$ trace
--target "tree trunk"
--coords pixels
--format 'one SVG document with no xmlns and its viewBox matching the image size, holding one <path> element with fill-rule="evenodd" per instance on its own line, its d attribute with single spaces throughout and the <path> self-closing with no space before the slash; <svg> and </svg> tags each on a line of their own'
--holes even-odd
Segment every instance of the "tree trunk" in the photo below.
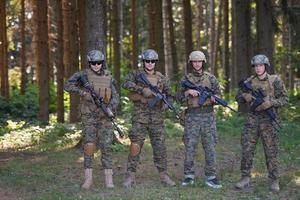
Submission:
<svg viewBox="0 0 300 200">
<path fill-rule="evenodd" d="M 85 1 L 81 0 L 77 0 L 78 10 L 78 15 L 79 31 L 79 38 L 80 56 L 80 69 L 84 69 L 86 67 L 87 63 L 86 53 L 87 51 L 86 49 L 85 36 L 86 38 L 85 33 L 86 32 L 84 29 L 86 20 L 85 5 Z"/>
<path fill-rule="evenodd" d="M 173 16 L 172 5 L 172 1 L 170 0 L 166 0 L 167 18 L 169 31 L 170 43 L 171 49 L 172 67 L 173 71 L 172 72 L 173 76 L 173 80 L 177 80 L 179 77 L 179 69 L 177 55 L 177 48 L 175 42 L 174 25 Z"/>
<path fill-rule="evenodd" d="M 64 72 L 63 57 L 64 53 L 63 48 L 63 28 L 62 5 L 60 0 L 56 0 L 57 6 L 55 10 L 56 10 L 57 14 L 57 36 L 56 40 L 57 44 L 56 59 L 56 65 L 57 73 L 56 71 L 57 91 L 57 122 L 64 123 L 64 92 L 63 88 L 64 82 Z"/>
<path fill-rule="evenodd" d="M 120 77 L 121 57 L 121 47 L 120 42 L 121 44 L 120 29 L 120 5 L 118 5 L 122 3 L 120 0 L 112 0 L 112 8 L 114 12 L 112 14 L 112 21 L 113 39 L 113 73 L 114 77 L 117 82 L 117 89 L 120 94 Z"/>
<path fill-rule="evenodd" d="M 40 121 L 47 122 L 49 121 L 49 77 L 48 44 L 48 38 L 47 15 L 47 3 L 39 0 L 33 0 L 33 14 L 34 24 L 35 28 L 34 33 L 36 40 L 35 42 L 36 46 L 35 60 L 35 64 L 37 68 L 37 78 L 39 90 L 39 109 L 38 118 Z"/>
<path fill-rule="evenodd" d="M 257 54 L 262 54 L 266 55 L 269 59 L 272 67 L 270 68 L 269 69 L 269 73 L 274 72 L 273 54 L 274 46 L 274 32 L 273 15 L 272 0 L 256 0 L 257 10 Z"/>
<path fill-rule="evenodd" d="M 190 72 L 193 70 L 189 67 L 188 58 L 189 54 L 193 51 L 192 32 L 192 20 L 191 5 L 190 0 L 183 0 L 184 21 L 184 30 L 185 44 L 185 48 L 186 66 L 186 72 Z"/>
<path fill-rule="evenodd" d="M 215 25 L 215 2 L 214 0 L 210 0 L 210 11 L 209 9 L 210 15 L 210 28 L 209 45 L 209 62 L 210 70 L 212 74 L 215 74 L 215 60 L 214 60 L 216 56 L 215 54 L 216 54 L 215 44 L 217 41 L 216 42 Z"/>
<path fill-rule="evenodd" d="M 79 67 L 79 62 L 78 57 L 79 53 L 78 36 L 78 26 L 77 21 L 76 4 L 76 0 L 63 0 L 62 2 L 63 16 L 63 23 L 64 31 L 63 29 L 64 49 L 64 59 L 65 74 L 67 78 L 68 78 L 77 71 L 79 70 L 78 65 Z M 79 97 L 80 96 L 71 94 L 70 97 L 70 114 L 69 119 L 71 123 L 74 122 L 78 122 L 79 120 L 79 109 L 78 111 L 79 103 Z"/>
<path fill-rule="evenodd" d="M 197 49 L 201 51 L 202 45 L 201 31 L 203 31 L 203 1 L 204 0 L 196 0 L 197 8 L 197 13 L 196 22 L 197 26 L 196 35 L 196 41 Z"/>
<path fill-rule="evenodd" d="M 0 66 L 1 90 L 1 96 L 6 97 L 4 98 L 9 98 L 9 94 L 8 75 L 8 62 L 7 45 L 6 16 L 6 1 L 2 0 L 1 2 L 0 0 Z"/>
<path fill-rule="evenodd" d="M 229 57 L 229 0 L 224 0 L 224 4 L 223 11 L 224 15 L 223 22 L 223 36 L 224 40 L 223 51 L 223 55 L 224 73 L 224 80 L 226 80 L 225 87 L 225 93 L 229 93 L 230 89 L 230 81 L 231 83 L 230 76 Z"/>
<path fill-rule="evenodd" d="M 236 71 L 236 77 L 234 85 L 236 88 L 238 85 L 238 81 L 239 81 L 243 78 L 250 76 L 251 67 L 249 65 L 251 49 L 250 27 L 250 1 L 248 0 L 234 0 L 234 4 L 235 4 L 234 8 L 236 9 L 235 14 L 236 14 L 235 25 L 235 46 L 233 47 L 235 50 L 235 58 L 234 56 L 236 67 L 235 65 Z M 239 109 L 242 113 L 243 112 L 247 111 L 247 108 L 245 104 L 241 104 L 239 105 Z"/>
<path fill-rule="evenodd" d="M 163 27 L 162 6 L 162 0 L 149 0 L 148 3 L 148 9 L 149 39 L 149 47 L 157 51 L 157 52 L 159 56 L 159 60 L 155 69 L 159 71 L 163 74 L 165 74 L 165 61 L 164 46 Z"/>
<path fill-rule="evenodd" d="M 21 3 L 21 15 L 20 19 L 21 39 L 21 47 L 20 54 L 21 54 L 20 58 L 21 76 L 21 80 L 20 91 L 21 95 L 24 95 L 25 93 L 27 81 L 26 63 L 26 54 L 25 31 L 25 0 L 22 0 Z"/>
<path fill-rule="evenodd" d="M 130 68 L 134 69 L 137 69 L 138 67 L 138 35 L 137 18 L 136 20 L 137 14 L 137 1 L 135 0 L 131 0 L 131 34 L 132 54 L 131 61 L 132 67 Z"/>
</svg>

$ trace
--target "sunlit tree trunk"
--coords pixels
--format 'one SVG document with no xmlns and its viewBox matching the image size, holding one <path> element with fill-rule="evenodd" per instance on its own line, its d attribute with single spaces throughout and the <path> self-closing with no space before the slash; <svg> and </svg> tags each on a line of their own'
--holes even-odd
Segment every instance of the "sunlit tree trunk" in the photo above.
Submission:
<svg viewBox="0 0 300 200">
<path fill-rule="evenodd" d="M 34 29 L 34 33 L 36 40 L 34 41 L 36 46 L 35 57 L 35 64 L 37 68 L 37 78 L 39 89 L 39 109 L 38 118 L 40 121 L 47 122 L 49 121 L 49 77 L 48 44 L 48 38 L 47 15 L 47 3 L 39 0 L 33 0 L 33 9 Z"/>
<path fill-rule="evenodd" d="M 8 98 L 9 98 L 9 92 L 8 77 L 8 73 L 7 46 L 6 18 L 6 7 L 5 2 L 7 2 L 3 0 L 1 1 L 0 2 L 0 66 L 1 90 L 1 96 Z"/>
<path fill-rule="evenodd" d="M 63 18 L 63 23 L 64 31 L 63 29 L 64 51 L 64 58 L 65 76 L 68 78 L 77 71 L 79 70 L 79 63 L 78 56 L 79 54 L 78 35 L 77 10 L 76 9 L 76 0 L 63 0 L 62 2 Z M 79 97 L 80 96 L 71 94 L 70 97 L 70 119 L 69 117 L 70 122 L 78 122 L 79 120 L 79 109 L 78 111 L 79 103 Z"/>
<path fill-rule="evenodd" d="M 186 67 L 186 72 L 191 72 L 191 68 L 189 66 L 188 61 L 188 57 L 191 52 L 192 51 L 193 51 L 192 33 L 192 20 L 191 5 L 190 0 L 183 0 L 184 21 L 184 29 L 185 47 Z"/>
</svg>

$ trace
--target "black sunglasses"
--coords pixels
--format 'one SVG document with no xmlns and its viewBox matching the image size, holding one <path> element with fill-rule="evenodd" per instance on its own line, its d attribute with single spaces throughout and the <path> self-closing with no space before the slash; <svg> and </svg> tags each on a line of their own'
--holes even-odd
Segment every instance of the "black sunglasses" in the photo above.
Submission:
<svg viewBox="0 0 300 200">
<path fill-rule="evenodd" d="M 92 65 L 97 65 L 95 64 L 99 65 L 103 64 L 104 61 L 90 61 L 89 63 Z"/>
<path fill-rule="evenodd" d="M 147 63 L 155 63 L 157 61 L 155 60 L 143 60 Z"/>
</svg>

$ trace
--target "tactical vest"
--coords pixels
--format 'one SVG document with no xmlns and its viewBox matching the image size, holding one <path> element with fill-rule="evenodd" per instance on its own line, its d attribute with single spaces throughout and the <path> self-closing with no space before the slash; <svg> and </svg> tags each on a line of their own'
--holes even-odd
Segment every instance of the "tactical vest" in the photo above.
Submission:
<svg viewBox="0 0 300 200">
<path fill-rule="evenodd" d="M 207 72 L 203 72 L 203 75 L 199 76 L 199 77 L 194 75 L 191 73 L 190 72 L 187 76 L 188 81 L 189 80 L 198 86 L 201 85 L 203 87 L 208 87 L 210 90 L 212 86 L 211 87 L 210 74 Z M 195 96 L 197 97 L 190 97 L 188 100 L 188 107 L 200 107 L 199 103 L 199 96 Z M 211 105 L 211 102 L 209 98 L 206 100 L 203 105 L 206 106 Z"/>
<path fill-rule="evenodd" d="M 163 76 L 160 72 L 156 72 L 153 74 L 149 74 L 145 73 L 145 75 L 146 77 L 153 86 L 157 86 L 161 92 L 163 88 L 162 78 Z M 153 96 L 147 97 L 142 94 L 140 94 L 136 92 L 130 92 L 129 95 L 130 101 L 131 99 L 134 103 L 135 102 L 139 101 L 146 104 L 150 100 L 155 96 Z M 146 86 L 139 82 L 136 82 L 136 84 L 144 88 L 146 87 Z"/>
<path fill-rule="evenodd" d="M 105 103 L 109 103 L 112 94 L 111 87 L 111 83 L 112 79 L 111 75 L 106 73 L 103 75 L 98 75 L 92 71 L 91 70 L 87 70 L 87 74 L 89 82 L 92 86 L 93 86 L 94 90 L 98 96 L 103 97 Z"/>
<path fill-rule="evenodd" d="M 274 89 L 274 85 L 273 84 L 277 77 L 276 75 L 271 75 L 267 74 L 267 79 L 265 80 L 259 80 L 256 76 L 252 76 L 245 81 L 247 82 L 251 81 L 250 82 L 254 90 L 256 90 L 261 89 L 263 93 L 267 99 L 270 99 L 275 97 Z"/>
</svg>

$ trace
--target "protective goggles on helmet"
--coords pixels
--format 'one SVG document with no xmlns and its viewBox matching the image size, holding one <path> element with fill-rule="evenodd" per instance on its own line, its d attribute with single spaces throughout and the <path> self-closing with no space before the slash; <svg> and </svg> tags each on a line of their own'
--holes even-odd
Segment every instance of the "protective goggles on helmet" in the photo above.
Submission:
<svg viewBox="0 0 300 200">
<path fill-rule="evenodd" d="M 92 65 L 97 65 L 95 64 L 99 65 L 103 64 L 104 61 L 90 61 L 89 63 Z"/>
<path fill-rule="evenodd" d="M 156 63 L 156 60 L 144 60 L 144 62 L 149 63 Z"/>
</svg>

